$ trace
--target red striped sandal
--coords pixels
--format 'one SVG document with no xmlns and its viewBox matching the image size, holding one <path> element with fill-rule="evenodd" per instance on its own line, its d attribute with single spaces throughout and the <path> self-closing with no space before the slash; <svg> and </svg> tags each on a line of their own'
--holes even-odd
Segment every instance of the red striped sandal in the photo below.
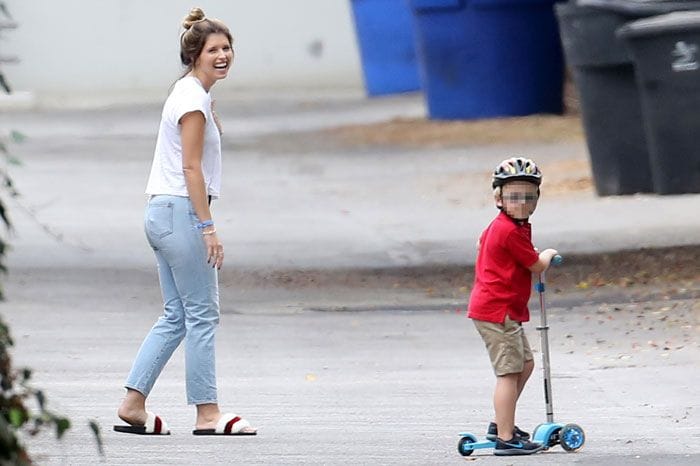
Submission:
<svg viewBox="0 0 700 466">
<path fill-rule="evenodd" d="M 143 435 L 170 435 L 170 431 L 165 421 L 160 417 L 149 411 L 147 411 L 147 418 L 144 425 L 114 425 L 114 431 L 124 433 Z"/>
<path fill-rule="evenodd" d="M 257 430 L 251 427 L 250 423 L 246 420 L 234 414 L 227 413 L 222 415 L 215 428 L 203 429 L 196 429 L 191 432 L 195 435 L 229 435 L 234 436 L 253 435 L 257 435 Z"/>
</svg>

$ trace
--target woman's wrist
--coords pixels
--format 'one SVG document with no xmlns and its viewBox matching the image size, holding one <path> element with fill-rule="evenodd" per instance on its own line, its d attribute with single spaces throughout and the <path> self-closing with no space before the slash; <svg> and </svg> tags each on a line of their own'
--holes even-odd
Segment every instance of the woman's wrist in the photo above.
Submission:
<svg viewBox="0 0 700 466">
<path fill-rule="evenodd" d="M 214 223 L 213 220 L 209 219 L 196 224 L 196 228 L 202 230 L 209 227 L 214 227 Z"/>
</svg>

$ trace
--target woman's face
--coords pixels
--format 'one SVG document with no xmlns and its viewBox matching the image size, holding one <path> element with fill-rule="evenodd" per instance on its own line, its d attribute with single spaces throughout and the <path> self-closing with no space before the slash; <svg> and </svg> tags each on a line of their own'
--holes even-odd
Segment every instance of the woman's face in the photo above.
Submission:
<svg viewBox="0 0 700 466">
<path fill-rule="evenodd" d="M 233 50 L 226 35 L 219 33 L 209 35 L 199 56 L 195 62 L 194 67 L 195 73 L 202 82 L 211 86 L 218 80 L 226 78 L 233 61 Z"/>
</svg>

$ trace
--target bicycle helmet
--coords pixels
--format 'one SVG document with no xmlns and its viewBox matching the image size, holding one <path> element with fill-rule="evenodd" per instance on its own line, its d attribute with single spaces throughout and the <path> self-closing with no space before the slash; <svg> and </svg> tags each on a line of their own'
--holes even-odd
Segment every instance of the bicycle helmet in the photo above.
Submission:
<svg viewBox="0 0 700 466">
<path fill-rule="evenodd" d="M 512 181 L 526 181 L 534 183 L 538 186 L 541 184 L 542 174 L 540 170 L 532 160 L 522 157 L 512 157 L 501 162 L 496 168 L 493 174 L 492 185 L 494 189 Z"/>
</svg>

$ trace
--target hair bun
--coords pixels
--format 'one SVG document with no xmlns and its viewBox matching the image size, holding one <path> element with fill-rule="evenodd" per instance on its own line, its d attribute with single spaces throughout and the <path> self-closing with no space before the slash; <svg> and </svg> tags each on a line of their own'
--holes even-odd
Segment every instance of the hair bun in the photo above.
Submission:
<svg viewBox="0 0 700 466">
<path fill-rule="evenodd" d="M 205 14 L 201 8 L 197 7 L 192 8 L 188 15 L 184 19 L 182 23 L 183 28 L 187 30 L 191 28 L 194 23 L 205 19 Z"/>
</svg>

